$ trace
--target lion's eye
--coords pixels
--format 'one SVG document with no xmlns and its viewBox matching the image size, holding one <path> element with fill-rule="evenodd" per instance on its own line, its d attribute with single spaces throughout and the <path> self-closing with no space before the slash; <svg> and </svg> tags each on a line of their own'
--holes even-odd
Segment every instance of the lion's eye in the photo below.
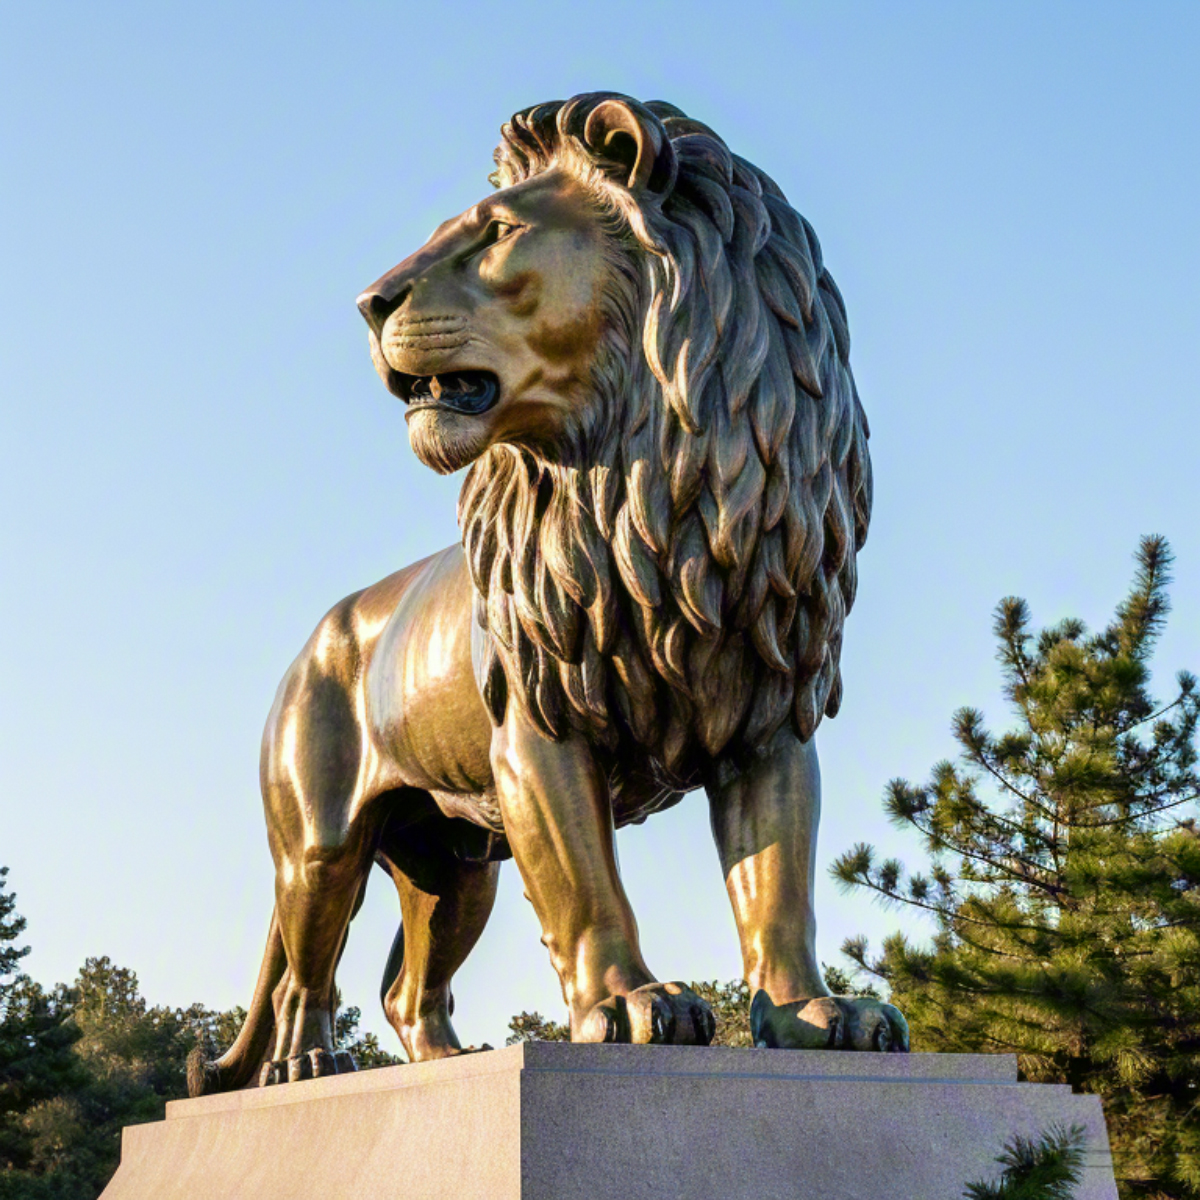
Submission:
<svg viewBox="0 0 1200 1200">
<path fill-rule="evenodd" d="M 469 258 L 485 254 L 491 248 L 520 230 L 524 226 L 497 218 L 488 221 L 477 241 L 475 241 L 468 253 Z"/>
</svg>

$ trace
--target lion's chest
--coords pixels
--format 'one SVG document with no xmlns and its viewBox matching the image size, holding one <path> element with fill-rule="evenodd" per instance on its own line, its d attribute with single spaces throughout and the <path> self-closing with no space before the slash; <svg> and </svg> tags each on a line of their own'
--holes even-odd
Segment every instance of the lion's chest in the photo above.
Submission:
<svg viewBox="0 0 1200 1200">
<path fill-rule="evenodd" d="M 367 717 L 376 751 L 390 762 L 394 775 L 406 784 L 438 792 L 480 793 L 491 788 L 490 750 L 491 728 L 476 685 L 471 658 L 471 591 L 460 547 L 455 547 L 431 558 L 397 603 L 377 641 L 367 671 L 366 687 Z"/>
</svg>

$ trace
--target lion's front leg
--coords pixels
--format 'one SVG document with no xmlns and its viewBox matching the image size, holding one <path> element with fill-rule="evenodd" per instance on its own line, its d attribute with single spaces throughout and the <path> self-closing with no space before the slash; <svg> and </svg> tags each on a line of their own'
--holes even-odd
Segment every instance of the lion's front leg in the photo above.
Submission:
<svg viewBox="0 0 1200 1200">
<path fill-rule="evenodd" d="M 722 763 L 708 789 L 713 828 L 740 936 L 745 975 L 752 996 L 751 1023 L 756 1045 L 783 1048 L 881 1050 L 908 1050 L 908 1028 L 903 1016 L 891 1005 L 864 997 L 832 997 L 823 981 L 816 954 L 816 925 L 813 907 L 816 840 L 820 811 L 820 774 L 814 741 L 803 743 L 786 727 L 752 763 L 740 769 Z"/>
<path fill-rule="evenodd" d="M 584 739 L 574 735 L 558 743 L 545 738 L 511 702 L 504 725 L 494 733 L 492 764 L 506 830 L 528 896 L 535 909 L 569 1009 L 572 1040 L 586 1042 L 664 1042 L 708 1044 L 715 1024 L 709 1006 L 682 984 L 657 982 L 642 958 L 635 920 L 617 870 L 613 821 L 607 783 Z"/>
</svg>

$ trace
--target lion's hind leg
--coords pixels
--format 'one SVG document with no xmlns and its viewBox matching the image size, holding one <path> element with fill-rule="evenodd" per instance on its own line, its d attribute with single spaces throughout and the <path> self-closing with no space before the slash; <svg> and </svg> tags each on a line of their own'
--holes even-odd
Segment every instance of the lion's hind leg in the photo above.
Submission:
<svg viewBox="0 0 1200 1200">
<path fill-rule="evenodd" d="M 276 1038 L 270 1060 L 264 1066 L 259 1082 L 268 1085 L 337 1073 L 334 1012 L 336 1005 L 335 970 L 372 861 L 386 807 L 378 780 L 362 766 L 372 758 L 358 695 L 361 679 L 361 658 L 352 597 L 330 611 L 282 683 L 263 738 L 262 792 L 275 873 L 276 910 L 288 968 L 274 991 Z"/>
<path fill-rule="evenodd" d="M 473 858 L 462 838 L 452 835 L 452 827 L 466 824 L 434 814 L 414 825 L 384 829 L 377 858 L 393 878 L 400 901 L 402 923 L 385 972 L 382 999 L 387 1016 L 412 1062 L 459 1054 L 463 1050 L 451 1022 L 453 1007 L 451 980 L 476 943 L 493 908 L 500 866 L 485 855 Z"/>
</svg>

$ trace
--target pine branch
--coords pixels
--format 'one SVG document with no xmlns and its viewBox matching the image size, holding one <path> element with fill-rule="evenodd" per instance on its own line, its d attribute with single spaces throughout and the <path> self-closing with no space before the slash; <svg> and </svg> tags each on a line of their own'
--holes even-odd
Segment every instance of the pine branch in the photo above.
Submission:
<svg viewBox="0 0 1200 1200">
<path fill-rule="evenodd" d="M 1128 825 L 1137 821 L 1144 821 L 1149 818 L 1174 809 L 1186 804 L 1196 803 L 1200 795 L 1193 794 L 1175 801 L 1148 809 L 1142 810 L 1119 817 L 1077 823 L 1074 827 L 1081 829 L 1095 829 Z"/>
<path fill-rule="evenodd" d="M 950 843 L 914 818 L 910 818 L 910 823 L 927 838 L 931 844 L 939 847 L 949 853 L 976 861 L 998 870 L 1004 871 L 1009 878 L 1031 883 L 1053 893 L 1064 893 L 1065 889 L 1031 878 L 1016 870 L 1007 866 L 1000 860 L 968 850 L 960 844 Z M 1001 881 L 977 880 L 975 882 L 1001 887 Z M 980 832 L 977 827 L 968 825 L 972 831 Z M 1036 864 L 1030 863 L 1036 869 L 1043 869 Z"/>
<path fill-rule="evenodd" d="M 845 886 L 862 886 L 876 892 L 891 903 L 902 903 L 947 918 L 951 918 L 956 922 L 962 921 L 979 927 L 992 929 L 997 928 L 997 922 L 978 919 L 962 914 L 959 901 L 952 907 L 943 908 L 909 896 L 905 896 L 878 883 L 868 875 L 848 879 L 836 874 L 837 862 L 834 863 L 835 878 Z M 1049 934 L 1054 932 L 1049 927 L 1037 925 L 1009 923 L 999 926 L 1010 931 L 1022 931 Z"/>
<path fill-rule="evenodd" d="M 907 1014 L 915 1043 L 929 1049 L 1018 1052 L 1025 1075 L 1104 1095 L 1117 1171 L 1134 1195 L 1200 1196 L 1200 831 L 1197 827 L 1200 697 L 1194 676 L 1181 674 L 1177 695 L 1165 704 L 1150 698 L 1150 652 L 1166 615 L 1169 553 L 1161 539 L 1146 539 L 1140 548 L 1138 576 L 1114 619 L 1093 635 L 1075 618 L 1035 631 L 1022 601 L 1004 601 L 995 618 L 1006 694 L 1019 716 L 1014 729 L 996 736 L 970 708 L 955 714 L 959 759 L 935 765 L 923 789 L 894 780 L 885 807 L 895 822 L 917 833 L 932 862 L 921 872 L 908 872 L 898 859 L 873 862 L 870 847 L 860 846 L 834 864 L 838 879 L 935 917 L 938 924 L 928 950 L 896 934 L 873 960 L 864 941 L 846 947 L 865 971 L 889 984 L 893 1001 Z M 977 1185 L 968 1196 L 1051 1199 L 1070 1194 L 1064 1181 L 1019 1179 L 1040 1165 L 1045 1139 L 1010 1148 L 1005 1178 Z"/>
<path fill-rule="evenodd" d="M 996 1161 L 1005 1168 L 997 1183 L 971 1183 L 964 1193 L 965 1200 L 1074 1200 L 1076 1189 L 1082 1178 L 1083 1156 L 1086 1134 L 1084 1127 L 1076 1125 L 1068 1129 L 1058 1126 L 1053 1127 L 1037 1141 L 1018 1135 L 1011 1140 Z"/>
<path fill-rule="evenodd" d="M 1025 793 L 1009 782 L 1003 774 L 987 760 L 986 756 L 981 755 L 978 762 L 1007 790 L 1041 814 L 1048 821 L 1052 822 L 1060 819 L 1056 809 L 1050 808 L 1029 794 Z"/>
<path fill-rule="evenodd" d="M 1188 693 L 1183 693 L 1173 701 L 1157 711 L 1126 726 L 1125 731 L 1132 730 L 1162 717 L 1172 710 L 1185 703 L 1188 697 Z"/>
</svg>

